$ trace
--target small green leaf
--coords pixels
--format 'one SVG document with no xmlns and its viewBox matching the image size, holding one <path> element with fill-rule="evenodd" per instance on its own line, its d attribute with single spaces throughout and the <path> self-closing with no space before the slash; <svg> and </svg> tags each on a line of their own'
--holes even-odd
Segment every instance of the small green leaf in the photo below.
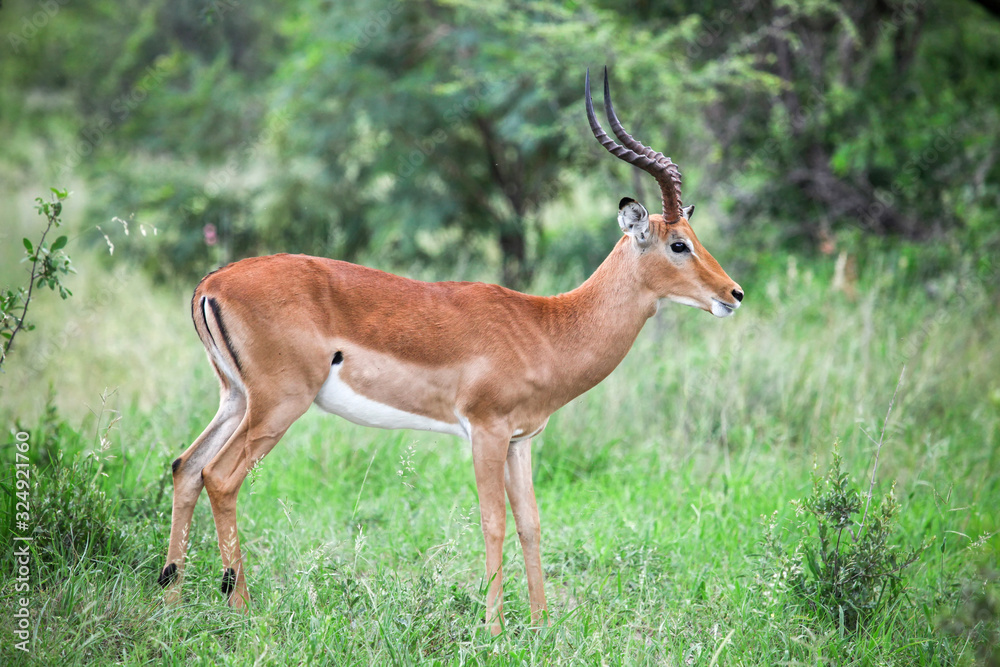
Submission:
<svg viewBox="0 0 1000 667">
<path fill-rule="evenodd" d="M 33 245 L 29 239 L 27 238 L 23 238 L 22 240 L 25 248 L 29 253 L 33 253 Z"/>
<path fill-rule="evenodd" d="M 63 235 L 57 238 L 53 243 L 51 247 L 51 251 L 56 251 L 62 249 L 66 244 L 68 240 L 67 236 Z"/>
</svg>

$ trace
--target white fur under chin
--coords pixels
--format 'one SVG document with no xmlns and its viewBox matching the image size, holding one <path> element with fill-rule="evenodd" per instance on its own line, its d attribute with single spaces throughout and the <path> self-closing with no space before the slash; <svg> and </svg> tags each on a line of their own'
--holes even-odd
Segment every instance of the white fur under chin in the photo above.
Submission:
<svg viewBox="0 0 1000 667">
<path fill-rule="evenodd" d="M 688 297 L 678 296 L 672 296 L 667 298 L 667 300 L 683 305 L 689 306 L 697 308 L 703 308 L 702 303 L 694 299 Z"/>
<path fill-rule="evenodd" d="M 739 304 L 735 306 L 730 306 L 714 298 L 712 300 L 711 311 L 716 317 L 723 318 L 732 315 Z"/>
<path fill-rule="evenodd" d="M 722 318 L 730 316 L 741 304 L 729 305 L 712 297 L 711 303 L 710 312 L 717 317 Z M 703 309 L 702 303 L 689 297 L 672 296 L 657 300 L 657 313 L 664 302 L 668 301 L 701 309 Z"/>
</svg>

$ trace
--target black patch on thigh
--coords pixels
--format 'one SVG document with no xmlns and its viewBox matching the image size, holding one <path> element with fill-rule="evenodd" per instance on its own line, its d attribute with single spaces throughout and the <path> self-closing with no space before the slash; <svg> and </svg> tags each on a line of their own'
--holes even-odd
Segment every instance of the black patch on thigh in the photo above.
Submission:
<svg viewBox="0 0 1000 667">
<path fill-rule="evenodd" d="M 165 587 L 174 582 L 177 577 L 177 566 L 175 563 L 171 562 L 163 569 L 158 578 L 158 583 L 161 587 Z"/>
<path fill-rule="evenodd" d="M 223 575 L 221 587 L 222 593 L 228 596 L 233 592 L 236 582 L 236 574 L 234 568 L 226 568 Z"/>
<path fill-rule="evenodd" d="M 336 351 L 333 357 L 332 364 L 330 365 L 337 365 L 343 362 L 343 355 L 341 351 Z"/>
<path fill-rule="evenodd" d="M 171 466 L 172 470 L 172 473 L 176 474 L 180 466 L 182 461 L 181 458 L 178 458 L 173 461 Z"/>
</svg>

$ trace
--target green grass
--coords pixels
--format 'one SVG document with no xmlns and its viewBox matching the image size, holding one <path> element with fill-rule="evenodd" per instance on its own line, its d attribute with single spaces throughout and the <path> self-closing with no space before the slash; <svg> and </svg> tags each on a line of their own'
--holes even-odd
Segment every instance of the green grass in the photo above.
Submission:
<svg viewBox="0 0 1000 667">
<path fill-rule="evenodd" d="M 30 428 L 34 456 L 63 451 L 63 478 L 41 465 L 32 501 L 49 509 L 34 520 L 64 535 L 83 526 L 82 541 L 42 548 L 33 557 L 31 654 L 12 649 L 15 597 L 7 585 L 0 592 L 0 664 L 608 664 L 971 664 L 985 659 L 1000 630 L 995 569 L 1000 558 L 1000 459 L 1000 366 L 994 286 L 974 281 L 914 282 L 888 254 L 865 264 L 855 298 L 830 290 L 830 264 L 757 270 L 737 317 L 720 321 L 688 308 L 668 305 L 647 327 L 623 365 L 603 384 L 557 413 L 533 448 L 551 626 L 532 633 L 521 554 L 511 518 L 504 550 L 506 632 L 494 640 L 481 631 L 483 550 L 469 446 L 449 436 L 363 429 L 313 410 L 298 421 L 242 488 L 240 527 L 254 604 L 247 616 L 228 611 L 218 590 L 221 566 L 206 497 L 195 512 L 183 607 L 164 608 L 155 580 L 165 556 L 170 513 L 169 463 L 202 429 L 216 409 L 216 386 L 187 318 L 186 294 L 153 289 L 135 274 L 90 314 L 58 315 L 63 304 L 38 304 L 39 330 L 26 337 L 4 385 L 3 420 Z M 823 471 L 836 441 L 858 486 L 865 492 L 875 450 L 862 428 L 876 437 L 903 363 L 907 369 L 887 430 L 875 495 L 895 481 L 901 506 L 899 545 L 932 544 L 908 573 L 904 598 L 855 634 L 759 584 L 762 518 L 776 513 L 789 546 L 803 534 L 791 501 L 808 495 L 815 461 Z M 51 341 L 44 332 L 77 318 L 82 334 L 60 343 L 52 361 L 23 374 L 13 369 Z M 93 271 L 76 290 L 80 309 L 108 277 Z M 13 450 L 6 438 L 1 479 L 9 485 Z M 55 413 L 42 414 L 48 383 L 54 384 Z M 5 538 L 0 563 L 10 572 L 12 543 Z M 117 386 L 102 412 L 100 392 Z"/>
</svg>

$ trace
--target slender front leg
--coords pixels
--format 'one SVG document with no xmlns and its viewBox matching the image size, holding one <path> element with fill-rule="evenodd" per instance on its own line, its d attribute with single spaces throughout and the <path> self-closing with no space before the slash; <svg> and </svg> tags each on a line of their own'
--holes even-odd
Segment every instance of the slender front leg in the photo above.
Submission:
<svg viewBox="0 0 1000 667">
<path fill-rule="evenodd" d="M 505 486 L 515 521 L 524 557 L 530 602 L 532 625 L 538 627 L 547 621 L 547 607 L 544 590 L 544 577 L 541 564 L 540 545 L 540 523 L 532 479 L 531 466 L 530 439 L 510 444 L 506 464 Z"/>
<path fill-rule="evenodd" d="M 486 552 L 486 578 L 488 585 L 486 600 L 486 623 L 494 636 L 502 632 L 502 551 L 506 525 L 506 506 L 504 494 L 504 471 L 510 435 L 497 436 L 487 433 L 474 431 L 472 439 L 473 462 L 481 512 L 481 520 Z"/>
</svg>

